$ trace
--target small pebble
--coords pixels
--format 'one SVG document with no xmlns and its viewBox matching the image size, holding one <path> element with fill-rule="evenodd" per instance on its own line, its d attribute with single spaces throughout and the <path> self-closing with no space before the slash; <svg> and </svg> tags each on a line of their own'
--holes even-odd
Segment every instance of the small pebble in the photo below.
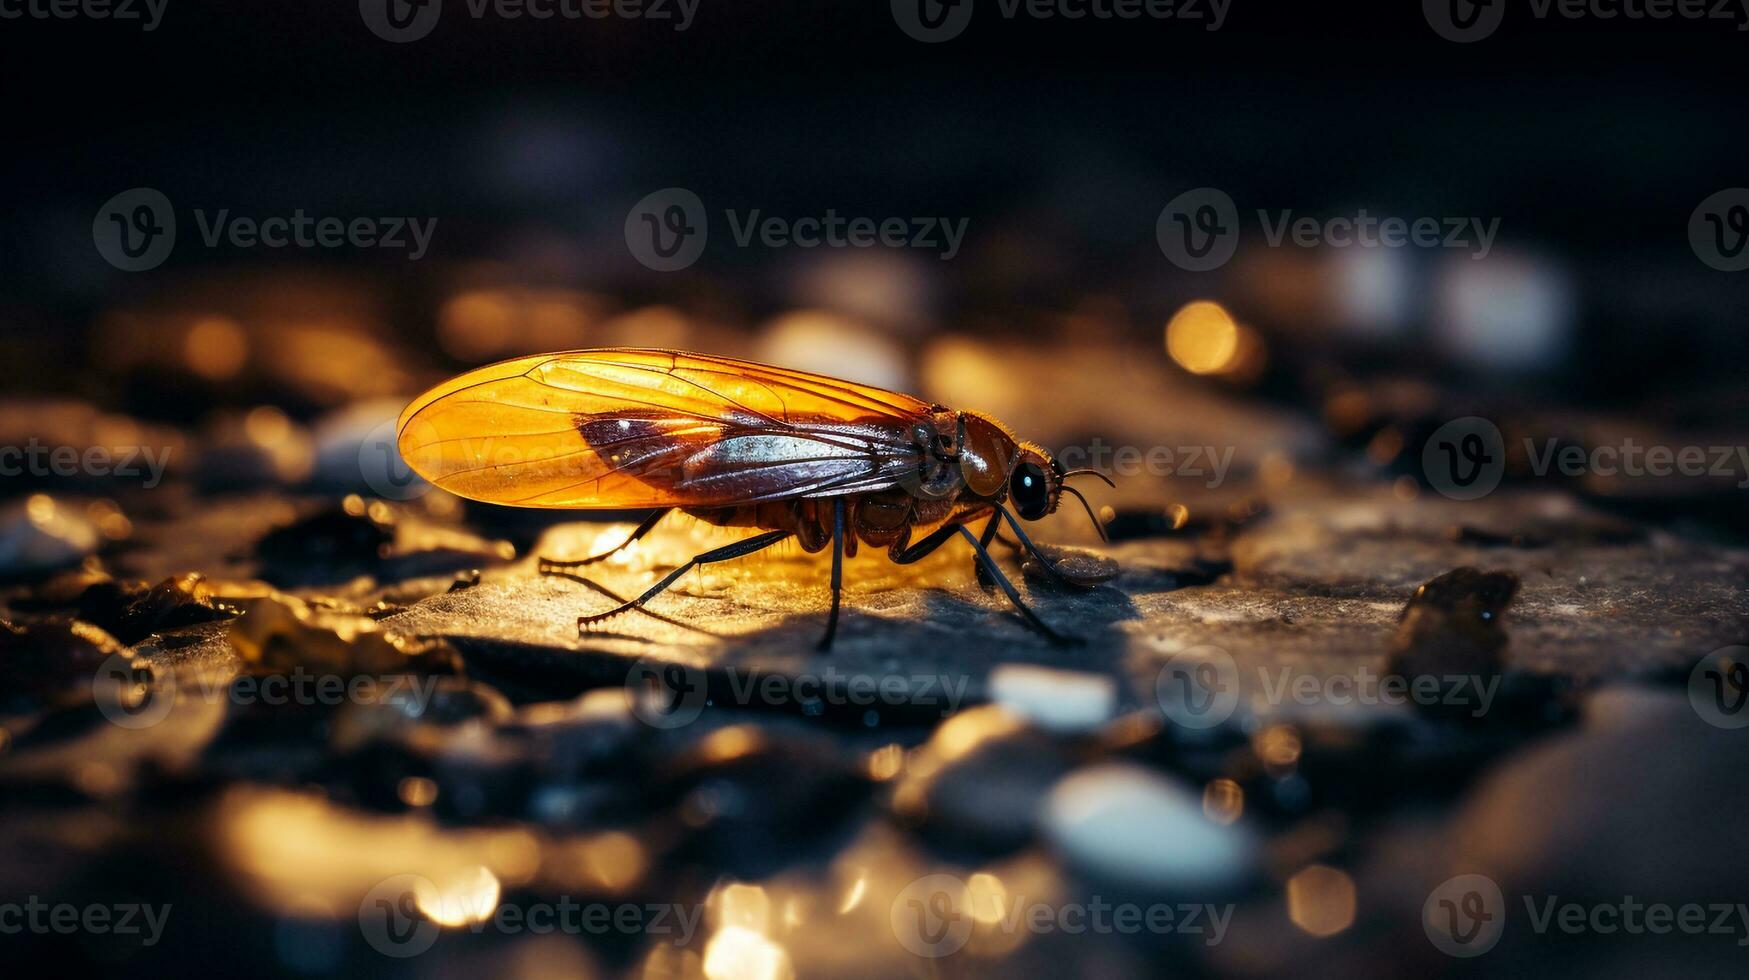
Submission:
<svg viewBox="0 0 1749 980">
<path fill-rule="evenodd" d="M 1097 728 L 1113 718 L 1116 698 L 1115 684 L 1110 677 L 1082 672 L 1065 671 L 1024 664 L 1003 664 L 993 670 L 987 682 L 992 700 L 1013 713 L 1026 718 L 1040 727 L 1053 732 L 1083 732 Z"/>
<path fill-rule="evenodd" d="M 1087 549 L 1037 543 L 1038 556 L 1028 554 L 1022 563 L 1022 570 L 1029 578 L 1038 581 L 1055 581 L 1085 588 L 1090 588 L 1109 581 L 1117 576 L 1120 570 L 1115 560 Z M 1048 569 L 1042 564 L 1039 555 L 1051 564 Z"/>
<path fill-rule="evenodd" d="M 0 511 L 0 576 L 22 576 L 55 570 L 77 564 L 98 549 L 100 538 L 97 529 L 79 513 L 46 494 L 34 494 L 22 503 Z"/>
<path fill-rule="evenodd" d="M 1243 824 L 1221 825 L 1204 814 L 1201 794 L 1184 785 L 1134 765 L 1107 764 L 1079 770 L 1058 783 L 1051 791 L 1043 816 L 1047 835 L 1072 863 L 1099 877 L 1151 889 L 1182 891 L 1204 895 L 1235 889 L 1253 874 L 1257 843 Z"/>
</svg>

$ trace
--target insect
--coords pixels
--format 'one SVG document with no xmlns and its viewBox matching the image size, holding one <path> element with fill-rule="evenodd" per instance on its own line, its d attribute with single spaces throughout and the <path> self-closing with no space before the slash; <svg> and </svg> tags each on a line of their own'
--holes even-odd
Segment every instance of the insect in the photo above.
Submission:
<svg viewBox="0 0 1749 980">
<path fill-rule="evenodd" d="M 1018 440 L 996 420 L 862 384 L 736 359 L 668 350 L 598 349 L 536 355 L 495 363 L 452 378 L 413 400 L 396 423 L 399 452 L 412 470 L 445 490 L 473 500 L 524 507 L 582 509 L 651 509 L 650 515 L 615 548 L 576 561 L 540 561 L 542 572 L 561 574 L 599 561 L 641 538 L 674 509 L 723 527 L 758 529 L 755 535 L 695 556 L 638 596 L 605 612 L 579 617 L 579 631 L 611 617 L 642 608 L 693 567 L 739 558 L 793 538 L 809 554 L 832 548 L 831 605 L 821 649 L 831 648 L 841 605 L 843 559 L 861 544 L 885 549 L 895 563 L 914 563 L 957 536 L 971 544 L 982 580 L 999 586 L 1030 625 L 1056 642 L 1069 641 L 1030 610 L 987 550 L 1004 522 L 1044 569 L 1083 586 L 1097 583 L 1063 571 L 1028 538 L 1015 516 L 1033 522 L 1054 512 L 1064 491 L 1090 505 L 1065 481 L 1097 470 L 1065 470 L 1045 449 Z M 985 519 L 981 535 L 967 526 Z"/>
</svg>

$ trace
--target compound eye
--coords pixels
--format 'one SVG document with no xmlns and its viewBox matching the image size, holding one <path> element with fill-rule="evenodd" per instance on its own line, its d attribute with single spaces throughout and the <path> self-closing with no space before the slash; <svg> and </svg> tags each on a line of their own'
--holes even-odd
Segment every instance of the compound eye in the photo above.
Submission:
<svg viewBox="0 0 1749 980">
<path fill-rule="evenodd" d="M 1050 502 L 1047 478 L 1042 468 L 1030 462 L 1023 462 L 1015 469 L 1010 482 L 1010 498 L 1021 517 L 1030 521 L 1040 519 L 1048 513 Z"/>
</svg>

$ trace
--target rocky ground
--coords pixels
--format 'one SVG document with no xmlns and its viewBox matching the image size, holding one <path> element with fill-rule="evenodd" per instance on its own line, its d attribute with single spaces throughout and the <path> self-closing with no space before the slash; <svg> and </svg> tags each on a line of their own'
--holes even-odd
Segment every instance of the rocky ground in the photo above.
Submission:
<svg viewBox="0 0 1749 980">
<path fill-rule="evenodd" d="M 54 557 L 63 567 L 14 577 L 1 648 L 7 723 L 0 741 L 0 891 L 50 924 L 6 937 L 6 945 L 88 968 L 263 975 L 763 976 L 1368 975 L 1433 972 L 1740 975 L 1749 939 L 1745 860 L 1730 835 L 1744 807 L 1741 700 L 1749 552 L 1608 514 L 1557 488 L 1510 488 L 1473 503 L 1313 471 L 1202 498 L 1178 514 L 1119 496 L 1108 546 L 1063 513 L 1036 536 L 1115 559 L 1117 577 L 1092 589 L 1068 586 L 996 549 L 1040 617 L 1084 641 L 1057 647 L 1027 628 L 955 545 L 905 569 L 868 554 L 852 560 L 837 648 L 820 655 L 827 571 L 822 557 L 781 551 L 690 573 L 650 608 L 577 633 L 577 616 L 605 609 L 729 533 L 677 519 L 578 580 L 539 574 L 536 556 L 575 557 L 617 540 L 630 523 L 543 523 L 427 497 L 399 503 L 265 493 L 155 500 L 136 514 L 126 546 L 68 567 L 69 537 L 36 520 L 15 554 Z M 53 927 L 53 906 L 164 909 L 158 931 Z M 78 510 L 73 495 L 31 503 Z"/>
</svg>

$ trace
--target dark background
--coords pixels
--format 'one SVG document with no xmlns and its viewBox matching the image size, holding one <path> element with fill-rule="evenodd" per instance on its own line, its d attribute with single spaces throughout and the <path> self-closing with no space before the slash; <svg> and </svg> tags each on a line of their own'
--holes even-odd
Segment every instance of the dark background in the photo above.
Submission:
<svg viewBox="0 0 1749 980">
<path fill-rule="evenodd" d="M 1416 4 L 1268 4 L 1235 0 L 1220 31 L 1181 21 L 1004 21 L 986 0 L 963 36 L 921 45 L 899 32 L 885 3 L 701 3 L 689 31 L 650 21 L 475 20 L 454 0 L 431 36 L 398 46 L 372 35 L 353 4 L 222 4 L 172 0 L 156 32 L 119 22 L 14 19 L 0 26 L 0 69 L 8 99 L 7 232 L 0 244 L 0 327 L 10 338 L 7 386 L 65 388 L 88 361 L 81 338 L 105 308 L 156 300 L 202 275 L 308 268 L 367 281 L 396 330 L 420 339 L 459 264 L 491 261 L 504 278 L 722 309 L 751 320 L 786 306 L 785 253 L 731 247 L 721 226 L 699 265 L 678 276 L 652 276 L 629 259 L 619 235 L 627 206 L 648 191 L 677 184 L 697 191 L 712 210 L 761 208 L 767 214 L 954 215 L 972 219 L 960 259 L 932 264 L 927 323 L 1029 330 L 1020 309 L 1071 309 L 1095 295 L 1115 302 L 1149 335 L 1185 299 L 1214 294 L 1269 332 L 1273 324 L 1227 279 L 1178 273 L 1154 245 L 1153 219 L 1176 192 L 1204 184 L 1226 189 L 1246 216 L 1261 207 L 1313 214 L 1475 215 L 1501 218 L 1500 244 L 1557 261 L 1576 305 L 1573 343 L 1529 372 L 1538 392 L 1611 404 L 1730 386 L 1746 350 L 1739 319 L 1749 280 L 1702 266 L 1685 242 L 1688 215 L 1708 193 L 1745 182 L 1741 94 L 1748 37 L 1726 21 L 1537 20 L 1515 4 L 1495 36 L 1463 46 L 1436 37 Z M 419 264 L 376 250 L 214 250 L 196 247 L 195 207 L 245 214 L 422 215 L 440 220 L 431 255 Z M 182 222 L 177 252 L 157 271 L 129 275 L 110 269 L 91 247 L 90 218 L 109 196 L 136 185 L 165 191 Z M 1423 335 L 1415 332 L 1353 352 L 1350 368 L 1411 364 L 1475 384 L 1522 385 L 1523 379 L 1428 358 Z"/>
</svg>

